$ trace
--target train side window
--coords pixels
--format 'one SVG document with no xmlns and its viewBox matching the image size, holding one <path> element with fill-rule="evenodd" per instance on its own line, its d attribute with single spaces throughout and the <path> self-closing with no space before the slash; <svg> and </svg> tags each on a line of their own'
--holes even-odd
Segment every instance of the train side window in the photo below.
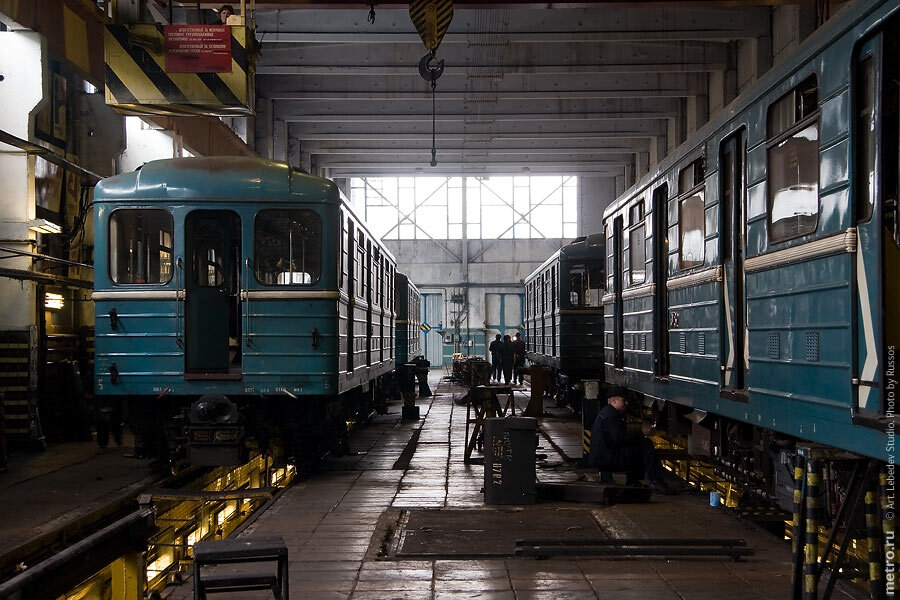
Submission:
<svg viewBox="0 0 900 600">
<path fill-rule="evenodd" d="M 109 223 L 109 275 L 115 284 L 166 284 L 172 279 L 173 236 L 174 227 L 172 215 L 163 209 L 119 209 L 112 213 Z"/>
<path fill-rule="evenodd" d="M 861 62 L 857 68 L 856 101 L 857 152 L 858 184 L 859 188 L 857 208 L 857 218 L 859 222 L 866 222 L 872 217 L 875 198 L 876 129 L 875 116 L 876 78 L 874 57 L 870 56 Z"/>
<path fill-rule="evenodd" d="M 704 265 L 705 257 L 705 238 L 704 165 L 702 157 L 682 169 L 679 175 L 679 264 L 681 271 Z"/>
<path fill-rule="evenodd" d="M 365 239 L 363 233 L 359 231 L 356 246 L 356 259 L 354 265 L 354 281 L 357 298 L 365 298 L 365 276 L 364 267 L 366 258 L 365 255 Z"/>
<path fill-rule="evenodd" d="M 644 219 L 644 203 L 642 198 L 640 201 L 632 206 L 630 210 L 630 218 L 631 228 L 629 232 L 629 268 L 630 272 L 629 283 L 632 286 L 643 284 L 646 278 L 645 228 Z"/>
<path fill-rule="evenodd" d="M 254 252 L 255 272 L 258 282 L 264 285 L 314 285 L 321 277 L 322 255 L 322 228 L 320 216 L 314 211 L 303 209 L 265 209 L 256 215 L 254 230 L 255 247 Z"/>
<path fill-rule="evenodd" d="M 818 94 L 816 78 L 811 76 L 770 106 L 767 119 L 768 232 L 770 243 L 778 243 L 813 233 L 817 228 L 819 215 L 818 181 L 819 171 L 818 108 Z"/>
</svg>

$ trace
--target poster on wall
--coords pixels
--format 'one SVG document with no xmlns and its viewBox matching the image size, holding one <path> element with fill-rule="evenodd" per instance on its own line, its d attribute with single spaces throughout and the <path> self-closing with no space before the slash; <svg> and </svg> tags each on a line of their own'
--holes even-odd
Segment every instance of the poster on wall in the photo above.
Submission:
<svg viewBox="0 0 900 600">
<path fill-rule="evenodd" d="M 165 67 L 166 73 L 230 73 L 232 69 L 231 42 L 231 26 L 199 25 L 164 25 Z"/>
<path fill-rule="evenodd" d="M 43 218 L 52 217 L 61 212 L 61 200 L 63 196 L 63 168 L 40 157 L 35 157 L 35 203 L 38 210 L 43 209 L 52 213 L 52 215 L 42 214 L 37 216 Z"/>
<path fill-rule="evenodd" d="M 35 120 L 35 133 L 36 137 L 64 149 L 66 148 L 67 128 L 67 80 L 58 73 L 51 73 L 50 92 L 50 99 L 38 113 Z"/>
</svg>

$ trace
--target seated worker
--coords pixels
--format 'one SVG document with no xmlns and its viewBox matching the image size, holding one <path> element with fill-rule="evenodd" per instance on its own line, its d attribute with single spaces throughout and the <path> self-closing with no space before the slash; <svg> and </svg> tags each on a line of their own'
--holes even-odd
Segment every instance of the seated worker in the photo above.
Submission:
<svg viewBox="0 0 900 600">
<path fill-rule="evenodd" d="M 609 394 L 608 403 L 599 413 L 592 427 L 588 465 L 596 467 L 602 471 L 626 471 L 626 485 L 639 485 L 645 473 L 649 475 L 652 489 L 661 493 L 669 493 L 670 489 L 663 479 L 663 469 L 655 449 L 651 441 L 639 432 L 628 432 L 624 418 L 627 402 L 624 397 L 624 390 L 614 388 Z"/>
</svg>

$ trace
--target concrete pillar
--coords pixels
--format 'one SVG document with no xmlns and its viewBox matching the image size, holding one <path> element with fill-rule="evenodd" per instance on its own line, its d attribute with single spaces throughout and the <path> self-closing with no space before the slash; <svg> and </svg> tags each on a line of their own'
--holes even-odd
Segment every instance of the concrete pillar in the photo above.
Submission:
<svg viewBox="0 0 900 600">
<path fill-rule="evenodd" d="M 0 129 L 21 139 L 32 141 L 35 116 L 44 99 L 49 97 L 45 39 L 40 34 L 29 31 L 7 31 L 0 33 L 0 73 L 3 77 L 0 86 Z M 36 234 L 28 229 L 28 221 L 35 218 L 35 159 L 14 147 L 0 144 L 0 180 L 3 184 L 0 205 L 0 238 L 5 246 L 25 251 L 35 251 Z M 36 285 L 32 282 L 0 278 L 0 312 L 3 316 L 2 329 L 23 329 L 36 323 Z M 31 258 L 23 257 L 3 260 L 3 267 L 28 271 L 31 267 Z"/>
<path fill-rule="evenodd" d="M 709 117 L 709 96 L 705 93 L 698 93 L 695 95 L 689 96 L 686 101 L 685 121 L 686 135 L 689 136 L 695 132 L 707 122 Z"/>
<path fill-rule="evenodd" d="M 581 236 L 602 231 L 602 220 L 603 212 L 609 204 L 613 202 L 617 196 L 617 183 L 615 177 L 580 177 L 579 182 L 579 206 L 578 235 Z"/>
<path fill-rule="evenodd" d="M 309 152 L 306 152 L 301 150 L 300 155 L 300 161 L 299 165 L 301 169 L 307 172 L 311 172 L 312 156 Z"/>
<path fill-rule="evenodd" d="M 648 173 L 650 166 L 650 153 L 638 152 L 635 157 L 636 167 L 635 179 L 638 180 Z"/>
<path fill-rule="evenodd" d="M 668 142 L 669 136 L 667 135 L 656 138 L 656 160 L 652 163 L 655 165 L 665 159 L 668 153 Z M 674 121 L 674 119 L 667 119 L 667 129 L 670 122 Z"/>
<path fill-rule="evenodd" d="M 683 98 L 680 102 L 679 117 L 674 119 L 667 119 L 667 134 L 666 139 L 667 143 L 665 155 L 669 153 L 679 146 L 684 139 L 683 134 L 685 126 L 686 109 L 686 102 Z"/>
<path fill-rule="evenodd" d="M 295 167 L 300 167 L 302 163 L 301 156 L 301 144 L 299 139 L 291 135 L 289 123 L 285 123 L 286 149 L 286 154 L 285 161 Z"/>
</svg>

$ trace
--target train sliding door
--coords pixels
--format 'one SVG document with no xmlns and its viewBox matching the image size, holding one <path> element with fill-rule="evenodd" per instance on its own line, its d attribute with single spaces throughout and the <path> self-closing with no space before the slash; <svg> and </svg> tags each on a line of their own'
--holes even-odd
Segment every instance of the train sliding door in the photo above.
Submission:
<svg viewBox="0 0 900 600">
<path fill-rule="evenodd" d="M 240 315 L 237 298 L 241 250 L 241 237 L 240 218 L 232 211 L 198 210 L 188 214 L 185 221 L 185 377 L 198 374 L 213 375 L 219 378 L 240 375 Z"/>
<path fill-rule="evenodd" d="M 614 219 L 613 244 L 614 269 L 613 278 L 614 304 L 614 367 L 620 369 L 624 367 L 624 352 L 623 291 L 623 243 L 624 229 L 623 217 L 619 216 Z"/>
<path fill-rule="evenodd" d="M 744 223 L 745 205 L 744 182 L 746 147 L 744 130 L 740 130 L 723 141 L 720 151 L 721 206 L 720 242 L 723 271 L 722 322 L 719 327 L 722 334 L 721 369 L 720 385 L 723 396 L 736 400 L 747 400 L 746 381 L 746 301 L 744 289 Z"/>
<path fill-rule="evenodd" d="M 654 337 L 655 345 L 654 376 L 661 378 L 668 377 L 669 371 L 668 293 L 667 289 L 669 244 L 668 239 L 668 185 L 664 184 L 654 190 L 652 195 L 654 254 L 653 259 L 655 292 L 654 303 Z"/>
<path fill-rule="evenodd" d="M 884 392 L 897 386 L 897 349 L 900 341 L 900 241 L 898 166 L 900 159 L 898 132 L 899 127 L 900 85 L 898 18 L 887 22 L 883 29 L 869 38 L 859 47 L 855 64 L 853 121 L 856 164 L 854 172 L 855 212 L 859 247 L 856 254 L 857 332 L 854 381 L 857 393 L 856 408 L 860 422 L 884 426 L 884 418 L 894 415 L 897 407 L 890 406 Z"/>
</svg>

